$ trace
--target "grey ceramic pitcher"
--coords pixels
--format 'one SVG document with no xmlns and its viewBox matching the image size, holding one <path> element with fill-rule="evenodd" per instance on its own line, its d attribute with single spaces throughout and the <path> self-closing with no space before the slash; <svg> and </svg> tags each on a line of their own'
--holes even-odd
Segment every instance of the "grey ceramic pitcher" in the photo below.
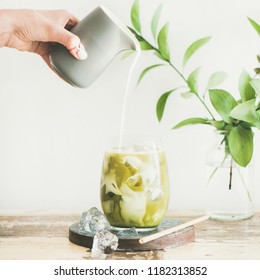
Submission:
<svg viewBox="0 0 260 280">
<path fill-rule="evenodd" d="M 120 22 L 112 13 L 102 6 L 99 6 L 89 14 L 78 24 L 72 28 L 71 32 L 77 35 L 80 39 L 88 55 L 87 59 L 83 60 L 79 60 L 73 57 L 63 45 L 58 44 L 51 50 L 50 57 L 51 65 L 60 76 L 66 81 L 72 85 L 77 87 L 84 88 L 90 86 L 104 70 L 117 54 L 128 49 L 139 50 L 139 43 L 134 36 L 125 25 Z"/>
</svg>

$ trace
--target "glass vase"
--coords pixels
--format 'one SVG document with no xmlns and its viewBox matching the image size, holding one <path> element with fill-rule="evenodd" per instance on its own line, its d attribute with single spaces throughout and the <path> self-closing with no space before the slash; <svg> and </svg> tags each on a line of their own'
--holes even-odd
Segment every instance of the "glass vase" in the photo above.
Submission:
<svg viewBox="0 0 260 280">
<path fill-rule="evenodd" d="M 242 167 L 237 164 L 230 155 L 225 134 L 226 133 L 217 131 L 216 134 L 216 141 L 214 146 L 208 151 L 207 158 L 207 177 L 205 201 L 206 212 L 211 219 L 225 221 L 233 221 L 247 219 L 253 216 L 254 212 L 253 199 L 253 166 L 251 162 L 247 167 Z"/>
</svg>

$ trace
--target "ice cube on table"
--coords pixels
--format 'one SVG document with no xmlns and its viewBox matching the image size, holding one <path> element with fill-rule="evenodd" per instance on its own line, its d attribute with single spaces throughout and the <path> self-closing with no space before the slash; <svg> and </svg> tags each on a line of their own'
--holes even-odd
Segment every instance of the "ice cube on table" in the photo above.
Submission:
<svg viewBox="0 0 260 280">
<path fill-rule="evenodd" d="M 95 234 L 94 238 L 91 252 L 92 258 L 98 258 L 104 256 L 105 254 L 109 254 L 113 252 L 117 249 L 118 245 L 118 237 L 114 234 L 107 230 L 101 230 Z"/>
<path fill-rule="evenodd" d="M 99 211 L 96 207 L 92 207 L 92 208 L 82 214 L 80 220 L 79 227 L 81 231 L 86 231 L 88 232 L 95 233 L 101 230 L 110 230 L 110 225 L 105 217 L 102 212 Z"/>
</svg>

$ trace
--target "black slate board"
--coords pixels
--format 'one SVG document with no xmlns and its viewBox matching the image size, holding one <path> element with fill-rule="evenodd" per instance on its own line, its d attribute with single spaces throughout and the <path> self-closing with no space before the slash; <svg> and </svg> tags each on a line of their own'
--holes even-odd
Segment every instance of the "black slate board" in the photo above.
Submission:
<svg viewBox="0 0 260 280">
<path fill-rule="evenodd" d="M 137 251 L 154 250 L 158 250 L 166 248 L 172 248 L 180 246 L 186 244 L 195 240 L 195 231 L 193 226 L 187 228 L 168 235 L 162 237 L 144 244 L 139 244 L 139 239 L 143 237 L 175 226 L 181 224 L 181 222 L 174 219 L 175 218 L 167 217 L 162 222 L 156 229 L 151 231 L 145 232 L 136 232 L 132 231 L 129 235 L 127 231 L 114 231 L 113 233 L 117 235 L 119 239 L 119 245 L 117 251 Z M 70 226 L 69 231 L 69 239 L 72 243 L 89 248 L 92 248 L 94 234 L 92 233 L 80 230 L 79 223 L 75 223 Z"/>
</svg>

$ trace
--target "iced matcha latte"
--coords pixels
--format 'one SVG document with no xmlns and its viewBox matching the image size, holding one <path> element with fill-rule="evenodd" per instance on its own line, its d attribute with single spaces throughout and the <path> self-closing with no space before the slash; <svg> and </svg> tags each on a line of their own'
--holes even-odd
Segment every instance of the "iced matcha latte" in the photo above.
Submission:
<svg viewBox="0 0 260 280">
<path fill-rule="evenodd" d="M 101 183 L 101 202 L 104 213 L 111 225 L 115 227 L 126 227 L 147 228 L 156 227 L 162 220 L 167 210 L 169 197 L 169 187 L 166 158 L 164 151 L 160 149 L 156 149 L 144 146 L 131 146 L 118 149 L 112 149 L 107 151 L 104 156 Z"/>
</svg>

